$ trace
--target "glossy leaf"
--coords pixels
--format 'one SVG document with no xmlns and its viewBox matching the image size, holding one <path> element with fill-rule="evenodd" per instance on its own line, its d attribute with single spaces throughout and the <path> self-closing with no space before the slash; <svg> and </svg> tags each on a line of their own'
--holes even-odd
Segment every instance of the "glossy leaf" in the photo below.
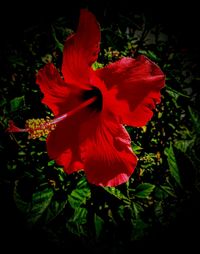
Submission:
<svg viewBox="0 0 200 254">
<path fill-rule="evenodd" d="M 188 149 L 190 149 L 194 144 L 195 140 L 194 138 L 190 140 L 177 140 L 174 145 L 175 147 L 181 151 L 181 152 L 186 153 Z"/>
<path fill-rule="evenodd" d="M 130 200 L 118 189 L 114 187 L 104 187 L 104 190 L 116 198 L 128 204 L 130 203 Z"/>
<path fill-rule="evenodd" d="M 163 200 L 170 196 L 172 197 L 176 197 L 176 196 L 173 189 L 169 186 L 163 185 L 159 185 L 161 186 L 157 186 L 155 189 L 155 196 L 157 200 Z"/>
<path fill-rule="evenodd" d="M 98 239 L 101 234 L 103 230 L 104 225 L 105 223 L 103 219 L 95 213 L 94 216 L 94 220 L 95 230 L 96 236 Z"/>
<path fill-rule="evenodd" d="M 52 198 L 52 199 L 45 213 L 45 222 L 48 223 L 52 221 L 58 216 L 62 213 L 66 206 L 68 202 L 67 198 L 66 200 L 55 200 L 55 198 Z"/>
<path fill-rule="evenodd" d="M 132 206 L 135 219 L 138 219 L 140 216 L 140 214 L 143 210 L 144 212 L 144 210 L 141 205 L 137 202 L 132 202 Z"/>
<path fill-rule="evenodd" d="M 52 189 L 48 188 L 47 188 L 42 191 L 40 191 L 33 193 L 32 199 L 31 208 L 28 214 L 27 219 L 28 223 L 33 224 L 35 224 L 42 216 L 44 212 L 50 204 L 51 201 L 54 194 Z"/>
<path fill-rule="evenodd" d="M 83 208 L 79 207 L 75 209 L 74 212 L 73 216 L 67 221 L 66 226 L 69 231 L 74 234 L 78 236 L 86 236 L 87 234 L 86 230 L 84 226 L 84 225 L 87 221 L 87 214 L 88 212 L 86 208 Z"/>
<path fill-rule="evenodd" d="M 24 200 L 24 199 L 20 194 L 19 190 L 18 189 L 18 183 L 20 182 L 16 182 L 16 186 L 14 190 L 14 197 L 15 203 L 17 207 L 25 216 L 28 224 L 31 225 L 35 224 L 43 215 L 45 211 L 50 204 L 53 196 L 54 194 L 52 189 L 47 186 L 43 186 L 45 187 L 33 193 L 30 200 Z"/>
<path fill-rule="evenodd" d="M 23 96 L 19 97 L 17 97 L 11 100 L 10 102 L 10 106 L 11 112 L 17 111 L 18 110 L 22 107 L 24 107 L 25 103 L 25 97 Z"/>
<path fill-rule="evenodd" d="M 87 221 L 87 216 L 88 212 L 86 208 L 79 207 L 75 209 L 73 217 L 70 219 L 72 220 L 78 224 L 85 224 Z"/>
<path fill-rule="evenodd" d="M 93 70 L 95 70 L 99 68 L 101 68 L 105 65 L 101 63 L 100 63 L 96 61 L 96 63 L 95 61 L 92 65 Z"/>
<path fill-rule="evenodd" d="M 55 41 L 56 48 L 58 48 L 62 53 L 63 51 L 64 45 L 57 39 L 56 32 L 53 26 L 52 27 L 52 34 L 53 38 Z"/>
<path fill-rule="evenodd" d="M 71 206 L 75 209 L 81 206 L 81 204 L 85 204 L 88 199 L 89 199 L 91 195 L 91 191 L 85 178 L 84 177 L 78 182 L 77 187 L 77 188 L 72 191 L 70 195 L 68 195 L 68 200 Z"/>
<path fill-rule="evenodd" d="M 169 86 L 166 85 L 166 90 L 168 94 L 176 100 L 180 97 L 178 96 L 181 96 L 186 98 L 190 97 L 189 96 L 181 92 L 174 89 Z"/>
<path fill-rule="evenodd" d="M 182 187 L 180 176 L 179 170 L 176 159 L 173 148 L 172 144 L 170 144 L 170 147 L 166 147 L 164 151 L 164 152 L 167 157 L 167 159 L 168 163 L 171 176 L 173 177 L 180 187 Z"/>
<path fill-rule="evenodd" d="M 149 196 L 153 191 L 155 187 L 155 185 L 148 183 L 143 183 L 141 184 L 140 184 L 136 187 L 135 192 L 135 194 L 134 195 L 139 198 L 148 198 Z"/>
<path fill-rule="evenodd" d="M 153 61 L 159 61 L 160 60 L 157 56 L 153 51 L 149 50 L 145 51 L 147 50 L 140 50 L 137 52 L 143 55 L 146 55 L 148 57 Z"/>
<path fill-rule="evenodd" d="M 193 108 L 189 106 L 188 108 L 192 122 L 193 122 L 193 125 L 195 129 L 196 133 L 200 134 L 200 115 L 196 110 L 192 109 Z"/>
</svg>

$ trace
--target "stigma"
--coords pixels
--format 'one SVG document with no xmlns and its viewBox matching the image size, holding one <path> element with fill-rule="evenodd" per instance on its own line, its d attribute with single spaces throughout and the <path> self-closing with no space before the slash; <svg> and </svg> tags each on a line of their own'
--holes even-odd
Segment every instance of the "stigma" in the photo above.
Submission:
<svg viewBox="0 0 200 254">
<path fill-rule="evenodd" d="M 34 139 L 39 138 L 39 137 L 48 135 L 51 131 L 55 129 L 56 125 L 54 122 L 53 124 L 51 120 L 48 116 L 45 120 L 44 118 L 38 119 L 30 119 L 26 120 L 25 124 L 25 128 L 23 128 L 23 129 L 16 126 L 13 121 L 9 121 L 9 125 L 6 131 L 9 132 L 26 132 L 30 135 L 28 135 L 28 139 Z"/>
</svg>

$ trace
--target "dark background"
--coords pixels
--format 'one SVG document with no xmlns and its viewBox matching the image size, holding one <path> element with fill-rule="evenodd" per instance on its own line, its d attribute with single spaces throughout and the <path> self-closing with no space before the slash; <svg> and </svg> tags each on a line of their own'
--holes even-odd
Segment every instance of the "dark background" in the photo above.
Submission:
<svg viewBox="0 0 200 254">
<path fill-rule="evenodd" d="M 114 22 L 118 19 L 119 15 L 127 15 L 131 12 L 132 13 L 144 14 L 152 19 L 152 22 L 160 23 L 165 27 L 169 34 L 173 34 L 179 38 L 181 43 L 195 47 L 199 45 L 199 38 L 198 34 L 199 28 L 199 10 L 197 1 L 150 1 L 146 3 L 143 1 L 138 1 L 124 0 L 119 2 L 112 0 L 104 0 L 100 1 L 94 0 L 84 0 L 76 1 L 58 1 L 50 2 L 29 1 L 22 3 L 9 1 L 2 4 L 1 9 L 0 21 L 1 33 L 3 40 L 8 39 L 15 40 L 21 36 L 24 30 L 32 26 L 49 24 L 53 20 L 61 16 L 66 16 L 73 17 L 74 25 L 77 23 L 75 17 L 78 19 L 79 13 L 79 9 L 83 7 L 88 7 L 93 12 L 94 12 L 98 19 L 101 23 Z"/>
</svg>

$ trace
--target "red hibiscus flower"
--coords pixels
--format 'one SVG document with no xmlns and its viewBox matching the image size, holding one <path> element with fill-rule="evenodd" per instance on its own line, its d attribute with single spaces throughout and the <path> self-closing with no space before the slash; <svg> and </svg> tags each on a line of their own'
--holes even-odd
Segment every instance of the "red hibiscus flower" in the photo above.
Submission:
<svg viewBox="0 0 200 254">
<path fill-rule="evenodd" d="M 140 56 L 135 59 L 126 57 L 103 68 L 94 71 L 91 66 L 97 59 L 100 48 L 100 28 L 94 16 L 87 9 L 81 9 L 79 24 L 75 34 L 67 38 L 64 47 L 62 69 L 63 79 L 52 63 L 48 64 L 38 72 L 36 81 L 44 95 L 42 102 L 46 104 L 53 112 L 56 117 L 48 122 L 39 119 L 36 123 L 30 119 L 25 129 L 19 129 L 11 122 L 9 131 L 28 131 L 32 137 L 39 135 L 38 132 L 50 132 L 47 138 L 47 150 L 50 157 L 55 160 L 58 164 L 63 166 L 65 171 L 70 174 L 76 171 L 84 169 L 88 181 L 93 184 L 103 186 L 116 186 L 127 181 L 135 169 L 137 162 L 137 158 L 132 150 L 130 137 L 123 125 L 124 124 L 136 127 L 144 126 L 152 117 L 156 104 L 160 102 L 160 90 L 163 88 L 165 80 L 163 73 L 157 65 L 144 56 Z"/>
</svg>

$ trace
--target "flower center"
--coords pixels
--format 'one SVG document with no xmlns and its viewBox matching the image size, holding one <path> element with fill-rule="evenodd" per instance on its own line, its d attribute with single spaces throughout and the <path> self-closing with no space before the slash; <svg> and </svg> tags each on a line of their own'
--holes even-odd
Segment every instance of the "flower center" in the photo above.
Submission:
<svg viewBox="0 0 200 254">
<path fill-rule="evenodd" d="M 83 99 L 86 100 L 93 98 L 94 98 L 96 97 L 95 101 L 89 105 L 87 106 L 94 110 L 98 111 L 99 113 L 102 109 L 103 105 L 103 97 L 101 92 L 98 88 L 94 87 L 91 88 L 93 89 L 85 91 L 83 95 Z"/>
</svg>

